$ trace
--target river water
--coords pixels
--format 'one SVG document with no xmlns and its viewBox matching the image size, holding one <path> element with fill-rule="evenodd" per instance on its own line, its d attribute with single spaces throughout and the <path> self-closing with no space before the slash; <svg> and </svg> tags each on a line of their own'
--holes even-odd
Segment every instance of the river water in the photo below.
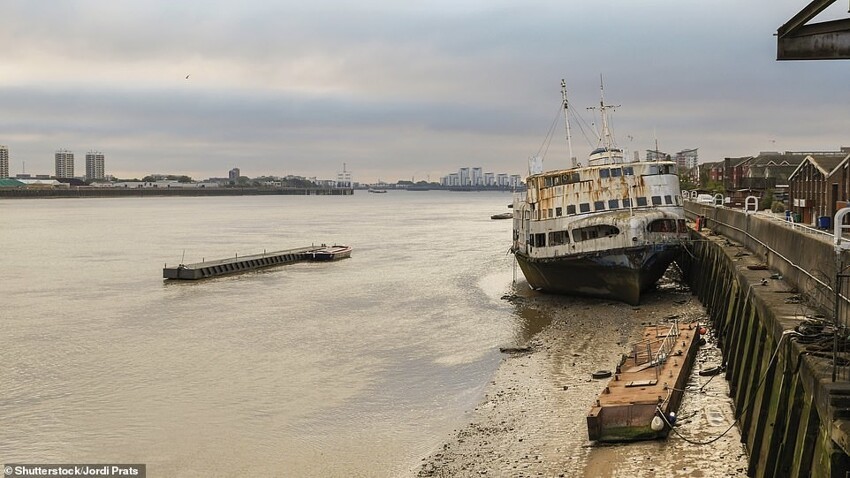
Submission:
<svg viewBox="0 0 850 478">
<path fill-rule="evenodd" d="M 667 463 L 667 476 L 715 476 L 699 469 L 703 457 L 725 462 L 727 477 L 740 474 L 746 457 L 732 434 L 724 445 L 698 450 L 679 440 L 617 448 L 588 448 L 583 417 L 598 392 L 586 375 L 618 358 L 624 337 L 652 316 L 657 305 L 688 296 L 663 290 L 642 307 L 543 296 L 529 291 L 522 277 L 514 285 L 512 256 L 508 255 L 512 221 L 493 221 L 489 215 L 508 211 L 509 193 L 393 192 L 349 196 L 264 196 L 185 198 L 49 199 L 0 200 L 0 314 L 3 336 L 0 352 L 0 463 L 145 463 L 151 477 L 241 476 L 356 477 L 414 476 L 426 457 L 455 444 L 469 423 L 515 419 L 527 446 L 548 442 L 553 453 L 521 453 L 512 434 L 487 457 L 494 438 L 483 434 L 454 465 L 490 466 L 497 475 L 531 456 L 550 456 L 539 464 L 541 475 L 567 469 L 570 476 L 657 476 L 646 460 Z M 330 263 L 301 263 L 198 282 L 164 282 L 161 267 L 298 247 L 313 243 L 342 243 L 354 246 L 352 258 Z M 724 381 L 717 380 L 715 396 L 686 399 L 682 410 L 704 435 L 726 427 L 731 410 Z M 536 360 L 541 372 L 537 378 L 522 362 L 500 368 L 500 345 L 524 345 L 550 322 Z M 480 415 L 478 406 L 509 395 L 516 413 Z"/>
<path fill-rule="evenodd" d="M 403 476 L 442 441 L 476 403 L 499 362 L 498 346 L 524 342 L 543 325 L 531 322 L 500 297 L 511 291 L 512 259 L 507 253 L 512 221 L 492 221 L 489 215 L 507 211 L 509 193 L 393 192 L 342 197 L 286 196 L 17 200 L 0 201 L 0 309 L 4 336 L 0 361 L 0 463 L 146 463 L 149 476 Z M 353 258 L 332 263 L 303 263 L 199 282 L 163 282 L 162 266 L 324 243 L 352 244 Z"/>
</svg>

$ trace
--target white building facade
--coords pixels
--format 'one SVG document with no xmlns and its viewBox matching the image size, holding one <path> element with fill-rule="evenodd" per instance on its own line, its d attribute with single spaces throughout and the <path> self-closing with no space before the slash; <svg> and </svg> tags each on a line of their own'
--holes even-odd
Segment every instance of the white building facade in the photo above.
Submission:
<svg viewBox="0 0 850 478">
<path fill-rule="evenodd" d="M 89 151 L 86 155 L 86 180 L 103 180 L 105 177 L 105 161 L 103 153 L 98 151 Z"/>
<path fill-rule="evenodd" d="M 9 178 L 9 152 L 7 146 L 0 145 L 0 179 Z"/>
<path fill-rule="evenodd" d="M 471 184 L 473 186 L 484 186 L 484 180 L 483 171 L 481 167 L 472 167 Z"/>
<path fill-rule="evenodd" d="M 60 150 L 55 153 L 55 178 L 74 178 L 74 153 L 67 150 Z"/>
</svg>

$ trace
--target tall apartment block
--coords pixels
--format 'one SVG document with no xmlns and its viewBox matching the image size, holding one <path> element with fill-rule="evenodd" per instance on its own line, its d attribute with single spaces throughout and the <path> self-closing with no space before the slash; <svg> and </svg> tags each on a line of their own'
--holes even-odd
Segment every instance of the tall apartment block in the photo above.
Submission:
<svg viewBox="0 0 850 478">
<path fill-rule="evenodd" d="M 9 154 L 7 146 L 0 145 L 0 179 L 9 178 Z"/>
<path fill-rule="evenodd" d="M 86 180 L 102 180 L 105 176 L 105 162 L 103 153 L 95 151 L 89 151 L 86 155 Z"/>
<path fill-rule="evenodd" d="M 55 178 L 74 178 L 74 156 L 73 152 L 66 150 L 60 150 L 55 153 Z"/>
</svg>

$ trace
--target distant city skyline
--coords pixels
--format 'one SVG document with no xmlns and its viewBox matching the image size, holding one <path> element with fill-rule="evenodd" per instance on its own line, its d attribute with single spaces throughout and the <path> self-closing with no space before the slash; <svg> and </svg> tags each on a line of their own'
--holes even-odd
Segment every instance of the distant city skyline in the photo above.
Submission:
<svg viewBox="0 0 850 478">
<path fill-rule="evenodd" d="M 440 178 L 440 185 L 444 186 L 461 187 L 471 186 L 474 187 L 519 187 L 523 179 L 520 175 L 514 174 L 487 172 L 481 167 L 460 167 L 456 173 L 450 173 Z"/>
</svg>

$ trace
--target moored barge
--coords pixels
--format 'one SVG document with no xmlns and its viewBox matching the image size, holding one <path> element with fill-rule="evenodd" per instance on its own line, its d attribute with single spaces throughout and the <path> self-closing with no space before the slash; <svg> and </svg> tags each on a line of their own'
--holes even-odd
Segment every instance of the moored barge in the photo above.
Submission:
<svg viewBox="0 0 850 478">
<path fill-rule="evenodd" d="M 340 245 L 328 246 L 323 244 L 319 246 L 309 246 L 272 252 L 243 256 L 236 255 L 230 258 L 191 264 L 181 264 L 172 267 L 164 266 L 163 271 L 163 278 L 173 280 L 197 280 L 249 271 L 310 260 L 315 261 L 322 261 L 335 260 L 350 257 L 353 247 Z"/>
<path fill-rule="evenodd" d="M 591 408 L 587 416 L 588 436 L 590 440 L 609 442 L 644 440 L 666 437 L 670 430 L 668 422 L 674 422 L 699 345 L 701 326 L 696 323 L 679 324 L 675 321 L 667 326 L 646 326 L 642 341 L 633 345 L 629 354 L 623 356 L 607 386 Z"/>
</svg>

